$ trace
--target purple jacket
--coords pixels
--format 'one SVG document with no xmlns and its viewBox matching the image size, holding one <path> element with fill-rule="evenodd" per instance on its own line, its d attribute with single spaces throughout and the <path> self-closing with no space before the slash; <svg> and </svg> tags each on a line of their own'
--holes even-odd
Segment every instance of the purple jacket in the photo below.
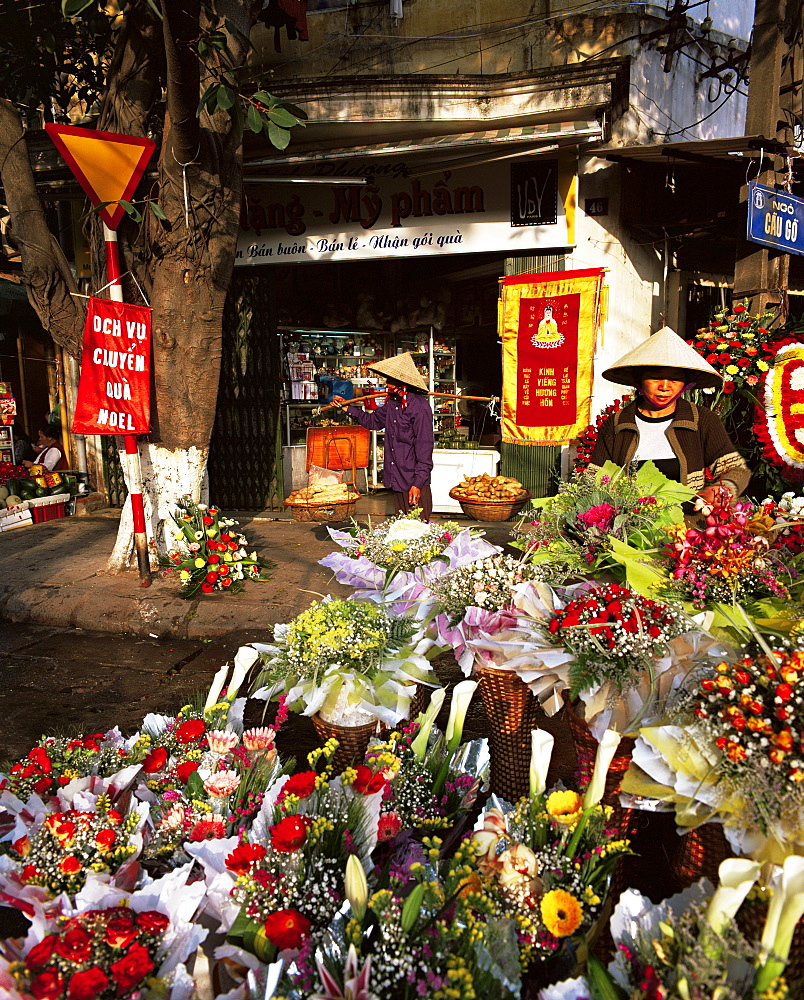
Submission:
<svg viewBox="0 0 804 1000">
<path fill-rule="evenodd" d="M 351 405 L 347 407 L 347 412 L 357 423 L 371 430 L 385 429 L 383 480 L 384 486 L 396 492 L 406 493 L 412 486 L 421 487 L 429 485 L 433 462 L 434 435 L 432 410 L 425 397 L 409 391 L 407 395 L 407 407 L 403 411 L 401 400 L 394 396 L 389 396 L 384 406 L 370 412 Z"/>
</svg>

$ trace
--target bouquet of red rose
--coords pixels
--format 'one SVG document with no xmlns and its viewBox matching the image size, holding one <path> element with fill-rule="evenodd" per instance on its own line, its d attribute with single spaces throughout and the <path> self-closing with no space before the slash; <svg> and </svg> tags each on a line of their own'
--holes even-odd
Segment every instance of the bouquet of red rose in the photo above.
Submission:
<svg viewBox="0 0 804 1000">
<path fill-rule="evenodd" d="M 22 961 L 10 967 L 20 990 L 40 1000 L 116 1000 L 146 995 L 139 992 L 146 986 L 157 987 L 154 979 L 163 937 L 169 925 L 169 918 L 155 909 L 138 913 L 125 905 L 102 910 L 92 909 L 73 916 L 31 948 Z"/>
<path fill-rule="evenodd" d="M 181 596 L 190 598 L 202 593 L 212 593 L 216 591 L 240 591 L 246 579 L 260 579 L 269 564 L 260 562 L 255 551 L 247 552 L 248 541 L 238 530 L 238 522 L 222 516 L 217 508 L 195 503 L 188 498 L 178 501 L 179 511 L 174 517 L 178 530 L 174 536 L 179 545 L 159 561 L 170 572 L 177 572 L 182 585 Z"/>
</svg>

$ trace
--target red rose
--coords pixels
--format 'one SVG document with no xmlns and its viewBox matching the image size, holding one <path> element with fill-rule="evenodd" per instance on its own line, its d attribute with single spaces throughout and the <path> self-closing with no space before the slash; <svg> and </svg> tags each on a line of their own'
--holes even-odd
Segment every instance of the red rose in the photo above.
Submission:
<svg viewBox="0 0 804 1000">
<path fill-rule="evenodd" d="M 64 983 L 60 973 L 55 969 L 49 969 L 39 974 L 31 981 L 29 989 L 32 995 L 38 1000 L 55 1000 L 62 996 Z"/>
<path fill-rule="evenodd" d="M 207 593 L 211 593 L 214 591 L 214 587 L 208 582 L 201 583 L 201 588 L 202 592 Z"/>
<path fill-rule="evenodd" d="M 125 917 L 116 918 L 107 921 L 104 937 L 104 941 L 110 946 L 114 948 L 126 948 L 137 938 L 139 931 L 132 918 L 133 914 Z"/>
<path fill-rule="evenodd" d="M 184 745 L 198 741 L 202 738 L 206 731 L 205 723 L 200 719 L 189 719 L 181 724 L 175 731 L 175 735 L 177 742 Z"/>
<path fill-rule="evenodd" d="M 39 779 L 34 783 L 33 788 L 36 793 L 41 795 L 49 789 L 52 783 L 52 779 L 48 777 L 44 777 Z"/>
<path fill-rule="evenodd" d="M 736 305 L 738 306 L 733 306 L 732 312 L 737 313 L 737 314 L 742 313 L 746 311 L 746 307 L 741 305 Z"/>
<path fill-rule="evenodd" d="M 48 965 L 51 960 L 55 946 L 58 940 L 58 934 L 49 934 L 40 942 L 32 947 L 26 958 L 26 963 L 30 969 L 43 968 Z"/>
<path fill-rule="evenodd" d="M 103 853 L 111 850 L 117 840 L 115 831 L 109 828 L 105 828 L 97 832 L 95 838 L 95 845 L 98 850 Z"/>
<path fill-rule="evenodd" d="M 154 966 L 147 949 L 144 945 L 135 944 L 125 956 L 110 966 L 111 975 L 117 985 L 119 994 L 132 989 L 140 983 L 153 970 Z"/>
<path fill-rule="evenodd" d="M 176 769 L 177 776 L 182 783 L 186 784 L 191 774 L 198 770 L 199 762 L 190 760 L 186 760 L 179 764 Z"/>
<path fill-rule="evenodd" d="M 221 561 L 221 557 L 217 554 L 209 555 L 207 560 L 209 564 L 216 565 Z"/>
<path fill-rule="evenodd" d="M 27 882 L 35 878 L 40 875 L 39 869 L 34 865 L 28 864 L 21 870 L 20 877 L 23 882 Z"/>
<path fill-rule="evenodd" d="M 299 816 L 288 816 L 281 820 L 270 829 L 272 847 L 279 852 L 291 853 L 303 845 L 307 837 L 310 821 L 307 817 Z"/>
<path fill-rule="evenodd" d="M 727 381 L 723 383 L 722 392 L 725 394 L 731 394 L 734 390 L 734 383 L 731 381 Z"/>
<path fill-rule="evenodd" d="M 98 967 L 96 966 L 76 973 L 71 977 L 67 995 L 70 1000 L 95 1000 L 109 985 L 108 976 Z"/>
<path fill-rule="evenodd" d="M 234 851 L 226 857 L 225 862 L 226 867 L 237 875 L 245 874 L 263 858 L 267 854 L 266 850 L 262 845 L 243 843 L 234 849 Z"/>
<path fill-rule="evenodd" d="M 206 575 L 206 581 L 211 584 L 217 581 L 217 572 L 208 572 Z"/>
<path fill-rule="evenodd" d="M 268 916 L 263 926 L 263 930 L 269 941 L 281 950 L 300 947 L 310 931 L 310 921 L 298 911 L 290 909 L 276 911 Z"/>
<path fill-rule="evenodd" d="M 143 762 L 142 767 L 143 771 L 148 774 L 156 773 L 162 770 L 166 765 L 168 758 L 167 750 L 163 747 L 155 747 L 148 753 Z"/>
<path fill-rule="evenodd" d="M 206 526 L 210 526 L 214 523 L 214 519 L 212 517 L 204 516 L 202 519 L 204 525 Z"/>
<path fill-rule="evenodd" d="M 314 791 L 316 786 L 317 772 L 308 770 L 289 777 L 282 789 L 282 793 L 286 795 L 292 795 L 302 798 L 306 798 Z"/>
<path fill-rule="evenodd" d="M 356 772 L 356 776 L 352 784 L 352 788 L 360 794 L 368 795 L 383 789 L 387 781 L 381 773 L 374 774 L 371 769 L 367 765 L 361 764 L 355 768 Z"/>
<path fill-rule="evenodd" d="M 167 929 L 170 922 L 168 917 L 159 911 L 151 910 L 139 913 L 137 917 L 137 923 L 144 933 L 158 935 L 163 934 Z"/>
<path fill-rule="evenodd" d="M 77 874 L 82 869 L 81 862 L 75 856 L 69 855 L 60 861 L 58 867 L 61 872 L 68 875 Z"/>
<path fill-rule="evenodd" d="M 83 928 L 74 925 L 62 933 L 54 947 L 55 952 L 63 958 L 78 963 L 86 962 L 91 954 L 91 937 Z"/>
</svg>

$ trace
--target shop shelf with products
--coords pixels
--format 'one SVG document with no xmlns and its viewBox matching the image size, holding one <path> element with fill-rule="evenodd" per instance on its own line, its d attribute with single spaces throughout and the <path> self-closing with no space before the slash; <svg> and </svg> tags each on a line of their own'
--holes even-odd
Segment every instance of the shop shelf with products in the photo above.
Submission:
<svg viewBox="0 0 804 1000">
<path fill-rule="evenodd" d="M 456 364 L 457 354 L 455 337 L 438 331 L 431 327 L 426 331 L 405 331 L 395 335 L 395 352 L 411 351 L 414 362 L 427 383 L 429 390 L 435 393 L 440 392 L 453 395 L 457 393 L 457 373 Z M 434 416 L 434 429 L 437 436 L 454 432 L 458 415 L 457 400 L 437 397 L 431 399 Z"/>
</svg>

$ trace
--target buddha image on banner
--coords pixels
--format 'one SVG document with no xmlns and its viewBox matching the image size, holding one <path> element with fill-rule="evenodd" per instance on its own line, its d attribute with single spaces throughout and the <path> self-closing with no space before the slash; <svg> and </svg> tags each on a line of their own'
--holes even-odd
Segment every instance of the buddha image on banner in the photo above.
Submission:
<svg viewBox="0 0 804 1000">
<path fill-rule="evenodd" d="M 503 281 L 502 338 L 503 346 L 503 440 L 514 443 L 553 444 L 571 440 L 584 431 L 588 423 L 591 394 L 592 361 L 599 322 L 602 270 L 517 276 Z"/>
</svg>

